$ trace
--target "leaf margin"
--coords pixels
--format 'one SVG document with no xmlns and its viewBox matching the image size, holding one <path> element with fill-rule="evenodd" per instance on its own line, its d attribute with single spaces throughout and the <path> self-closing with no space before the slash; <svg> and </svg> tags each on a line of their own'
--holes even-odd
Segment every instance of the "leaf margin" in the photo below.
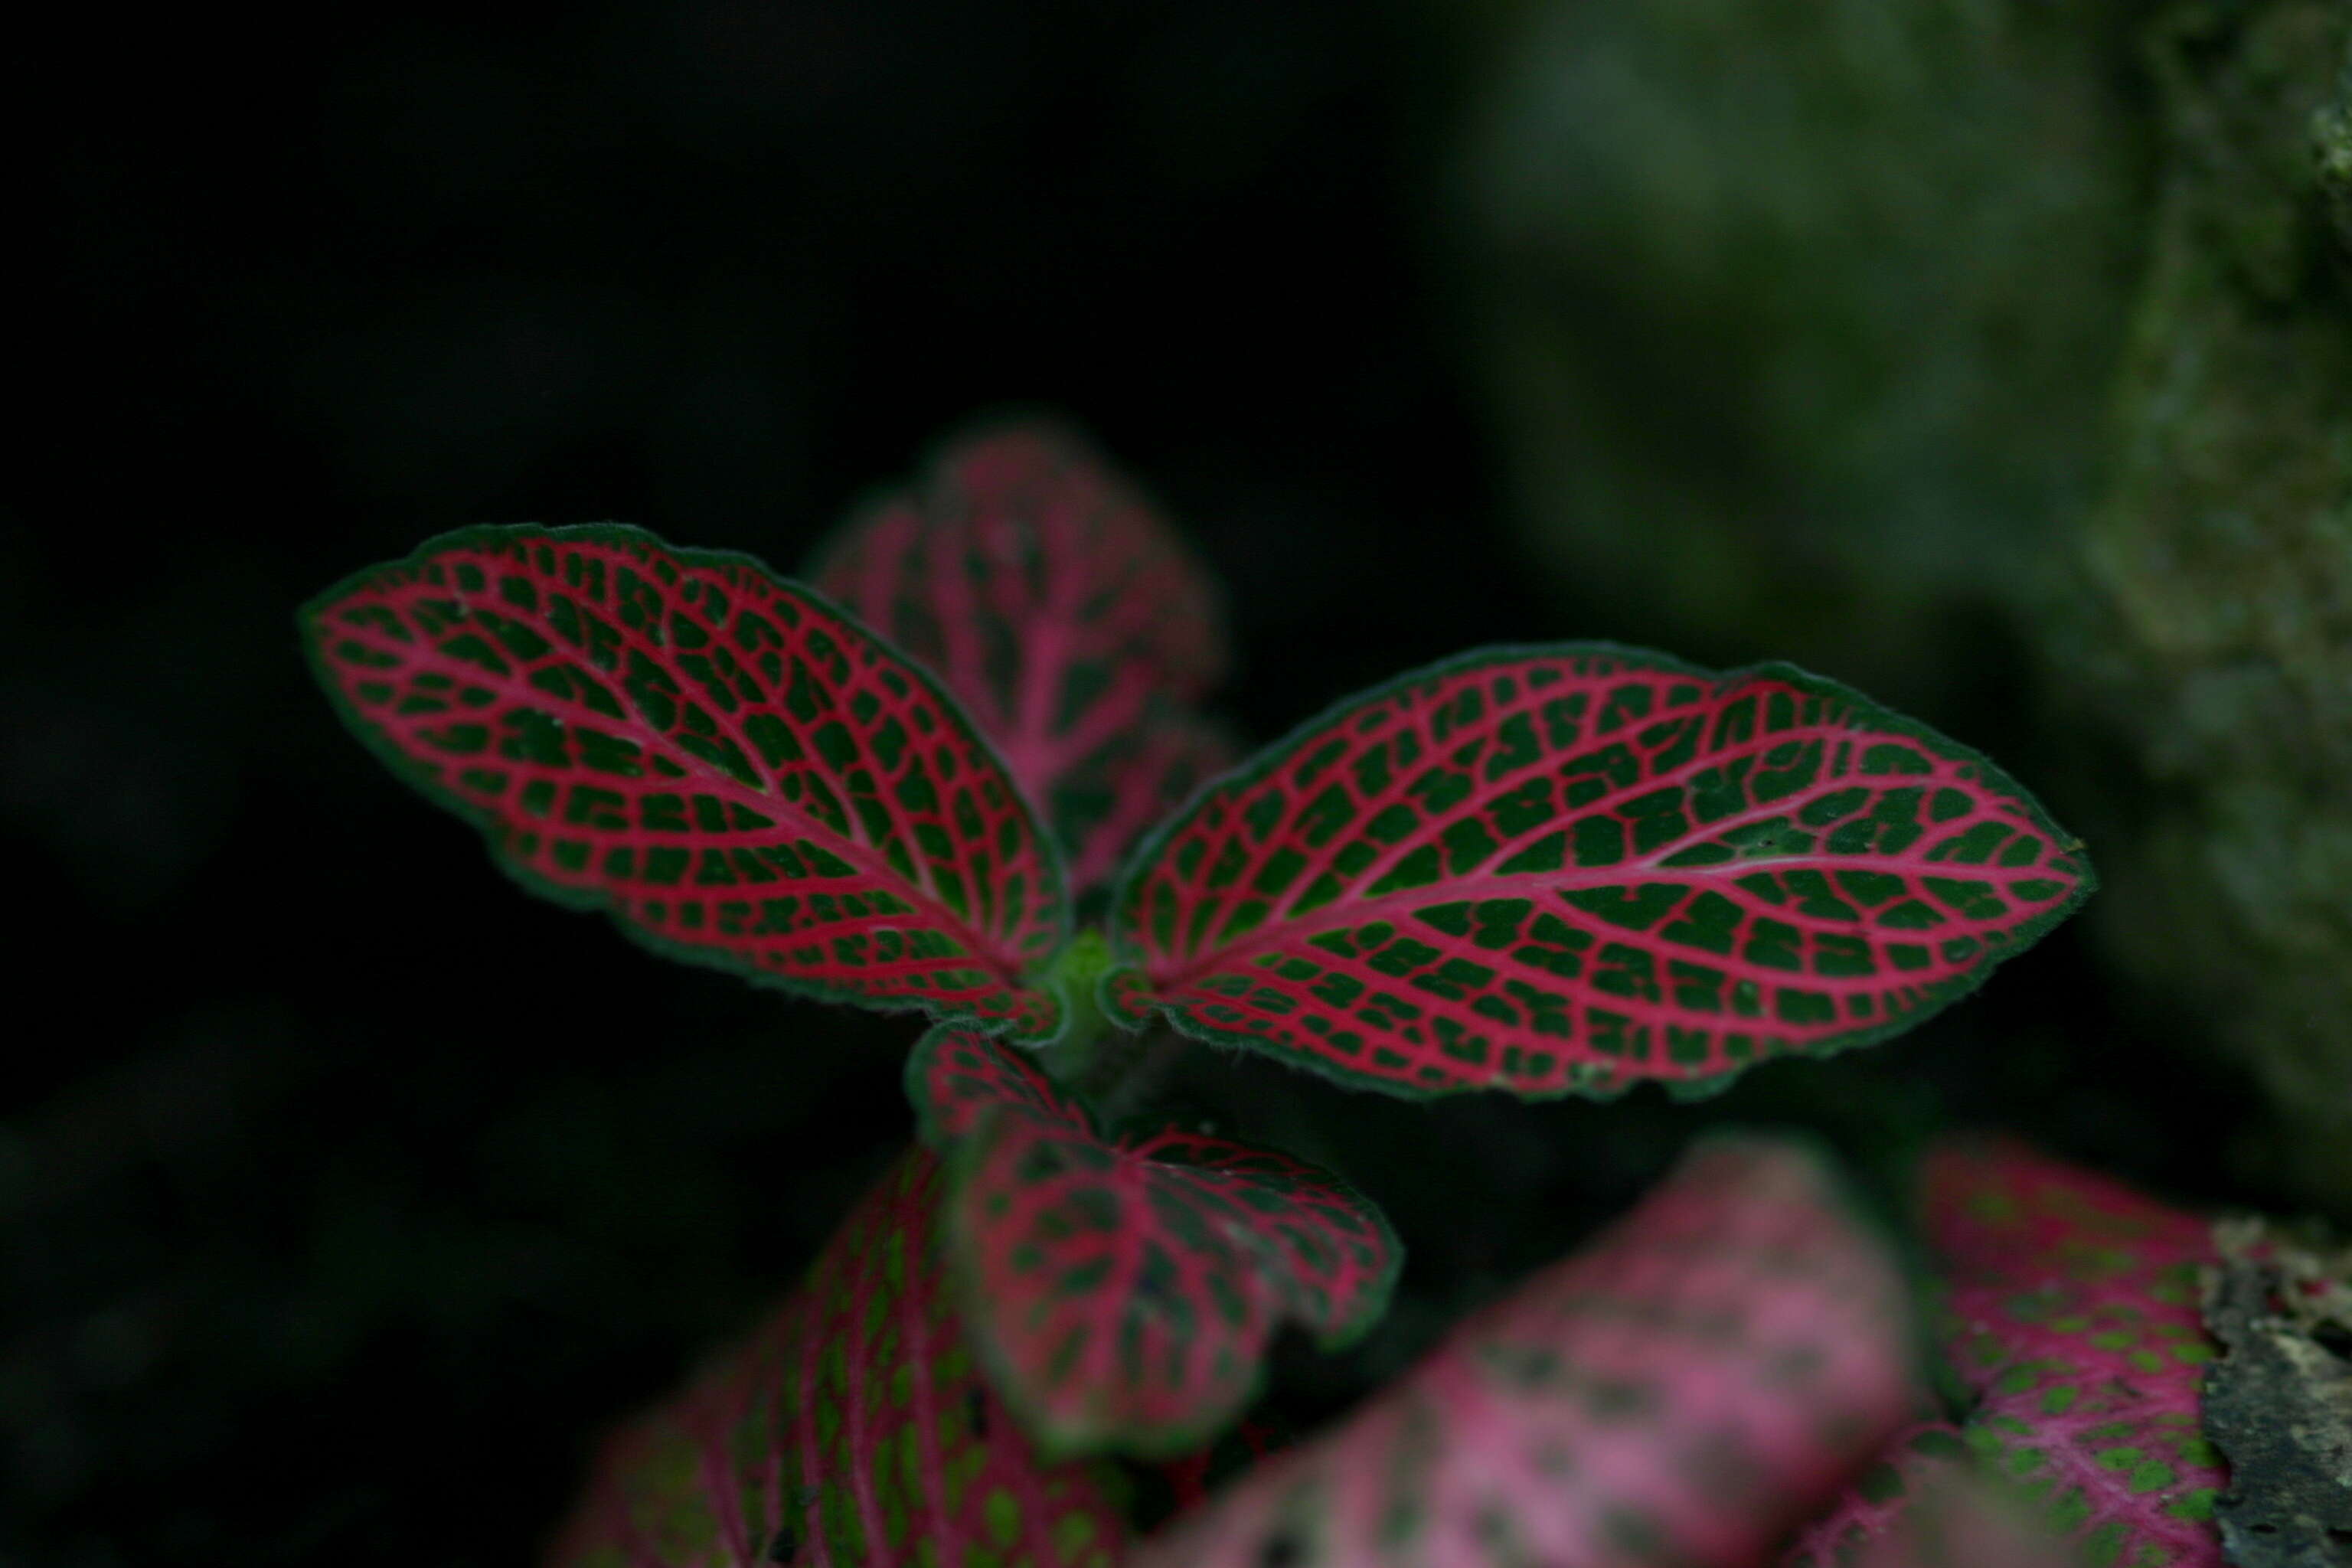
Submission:
<svg viewBox="0 0 2352 1568">
<path fill-rule="evenodd" d="M 1356 1204 L 1384 1246 L 1385 1266 L 1363 1294 L 1357 1314 L 1330 1331 L 1317 1331 L 1286 1310 L 1274 1312 L 1266 1348 L 1250 1361 L 1242 1393 L 1228 1414 L 1204 1415 L 1197 1425 L 1162 1426 L 1146 1439 L 1067 1440 L 1032 1399 L 992 1335 L 981 1331 L 984 1312 L 975 1303 L 982 1283 L 968 1252 L 957 1202 L 970 1175 L 987 1152 L 990 1123 L 1021 1109 L 1008 1100 L 987 1108 L 962 1134 L 947 1133 L 921 1089 L 922 1076 L 944 1037 L 960 1026 L 944 1021 L 928 1030 L 909 1052 L 902 1078 L 917 1114 L 917 1141 L 937 1155 L 942 1166 L 941 1246 L 948 1287 L 966 1324 L 967 1340 L 989 1385 L 1014 1414 L 1043 1459 L 1055 1463 L 1109 1454 L 1150 1463 L 1182 1458 L 1215 1442 L 1262 1401 L 1265 1392 L 1273 1338 L 1286 1327 L 1305 1331 L 1319 1353 L 1339 1353 L 1362 1342 L 1387 1317 L 1408 1251 L 1385 1210 L 1353 1183 L 1323 1166 L 1270 1145 L 1238 1145 L 1283 1155 L 1307 1167 Z M 1052 1079 L 1038 1064 L 1024 1062 L 1075 1110 L 1088 1137 L 1116 1149 L 1129 1132 L 1163 1131 L 1140 1114 L 1107 1124 L 1083 1095 Z M 1023 1058 L 1034 1054 L 999 1036 L 989 1040 Z"/>
<path fill-rule="evenodd" d="M 604 891 L 558 883 L 504 853 L 497 840 L 499 818 L 441 784 L 356 710 L 328 658 L 320 627 L 329 609 L 371 586 L 381 573 L 424 569 L 436 554 L 459 547 L 539 540 L 653 547 L 688 569 L 706 567 L 747 569 L 785 593 L 844 621 L 892 656 L 899 669 L 939 702 L 948 721 L 961 727 L 973 748 L 999 770 L 1039 853 L 1040 875 L 1049 881 L 1054 945 L 1017 979 L 1021 986 L 1051 998 L 1058 1014 L 1053 1033 L 1032 1039 L 1041 1048 L 1066 1037 L 1076 1011 L 1066 983 L 1045 983 L 1046 973 L 1073 940 L 1075 906 L 1061 850 L 990 738 L 928 667 L 906 655 L 856 615 L 803 580 L 782 574 L 747 551 L 681 546 L 640 525 L 609 521 L 577 524 L 477 523 L 444 531 L 421 541 L 404 555 L 357 568 L 302 601 L 295 610 L 296 630 L 313 684 L 329 700 L 338 722 L 398 780 L 443 812 L 475 828 L 492 864 L 523 891 L 572 913 L 600 913 L 631 942 L 656 957 L 690 967 L 717 971 L 766 991 L 887 1015 L 914 1012 L 945 1022 L 931 1004 L 919 997 L 867 997 L 770 972 L 753 973 L 710 948 L 665 938 L 621 916 Z M 1011 1019 L 958 1018 L 962 1024 L 995 1037 L 1012 1027 Z"/>
<path fill-rule="evenodd" d="M 1112 881 L 1102 921 L 1114 961 L 1097 983 L 1097 1004 L 1108 1017 L 1132 1030 L 1160 1024 L 1198 1043 L 1267 1057 L 1286 1067 L 1312 1073 L 1344 1089 L 1370 1089 L 1415 1103 L 1497 1091 L 1531 1104 L 1575 1097 L 1607 1104 L 1645 1082 L 1655 1082 L 1676 1100 L 1706 1100 L 1727 1089 L 1747 1072 L 1778 1059 L 1822 1060 L 1906 1034 L 1972 994 L 2007 961 L 2021 955 L 2075 912 L 2101 885 L 2083 838 L 2059 826 L 2040 798 L 1988 755 L 1837 680 L 1777 658 L 1717 671 L 1660 650 L 1609 639 L 1482 644 L 1400 673 L 1328 704 L 1226 772 L 1202 782 L 1184 803 L 1138 840 Z M 1150 995 L 1150 980 L 1125 931 L 1128 906 L 1171 843 L 1215 792 L 1250 788 L 1351 713 L 1416 686 L 1507 659 L 1618 658 L 1660 671 L 1722 685 L 1746 679 L 1780 679 L 1805 695 L 1847 702 L 1866 721 L 1925 746 L 1943 760 L 1977 766 L 1987 790 L 2013 797 L 2032 826 L 2074 862 L 2080 876 L 2067 897 L 2015 926 L 2009 945 L 1947 982 L 1928 1004 L 1904 1016 L 1701 1079 L 1667 1079 L 1628 1075 L 1612 1084 L 1566 1083 L 1556 1089 L 1529 1091 L 1483 1084 L 1423 1089 L 1354 1071 L 1310 1052 L 1274 1050 L 1254 1035 L 1200 1023 Z"/>
</svg>

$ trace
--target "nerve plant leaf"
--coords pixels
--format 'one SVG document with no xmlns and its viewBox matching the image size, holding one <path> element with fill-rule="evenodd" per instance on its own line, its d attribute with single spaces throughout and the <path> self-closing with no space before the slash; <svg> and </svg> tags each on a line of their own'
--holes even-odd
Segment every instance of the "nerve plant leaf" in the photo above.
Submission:
<svg viewBox="0 0 2352 1568">
<path fill-rule="evenodd" d="M 2005 1482 L 1979 1472 L 1956 1430 L 1941 1423 L 1897 1442 L 1885 1458 L 1872 1467 L 1831 1519 L 1804 1531 L 1782 1568 L 2092 1568 L 2095 1559 L 2059 1534 Z"/>
<path fill-rule="evenodd" d="M 1879 1543 L 1896 1534 L 1898 1521 L 1913 1504 L 1923 1484 L 1948 1468 L 1967 1468 L 1971 1455 L 1958 1429 L 1945 1420 L 1924 1420 L 1898 1436 L 1852 1481 L 1827 1512 L 1800 1531 L 1781 1562 L 1781 1568 L 1852 1568 L 1872 1560 Z"/>
<path fill-rule="evenodd" d="M 1298 1321 L 1331 1347 L 1367 1329 L 1385 1307 L 1402 1254 L 1380 1211 L 1333 1175 L 1284 1153 L 1175 1128 L 1110 1134 L 1087 1107 L 1052 1085 L 1028 1058 L 973 1031 L 935 1028 L 909 1058 L 907 1080 L 929 1140 L 946 1152 L 950 1175 L 947 1235 L 969 1329 L 996 1383 L 1050 1452 L 1118 1450 L 1158 1458 L 1200 1447 L 1239 1414 L 1256 1389 L 1268 1341 L 1284 1320 Z"/>
<path fill-rule="evenodd" d="M 1348 1082 L 1412 1097 L 1496 1087 L 1525 1096 L 1612 1092 L 1645 1078 L 1704 1085 L 1777 1053 L 1832 1051 L 1901 1031 L 1958 998 L 2064 916 L 2094 885 L 2079 845 L 1986 759 L 1833 683 L 1781 665 L 1715 675 L 1639 649 L 1583 644 L 1475 652 L 1345 701 L 1213 786 L 1138 850 L 1113 899 L 1111 1001 L 1132 1018 L 1160 1008 L 1186 1034 L 1265 1051 Z"/>
<path fill-rule="evenodd" d="M 994 428 L 949 447 L 916 492 L 887 499 L 851 524 L 814 565 L 812 580 L 941 677 L 998 747 L 1021 785 L 1045 811 L 1069 858 L 1072 887 L 1082 891 L 1107 879 L 1133 839 L 1231 760 L 1223 737 L 1185 709 L 1222 676 L 1226 656 L 1215 594 L 1206 574 L 1159 518 L 1074 437 L 1046 426 Z"/>
<path fill-rule="evenodd" d="M 1131 1555 L 1131 1568 L 1541 1563 L 1578 1568 L 1674 1563 L 1692 1568 L 1745 1568 L 1813 1509 L 1904 1421 L 1915 1400 L 1903 1283 L 1881 1243 L 1856 1226 L 1814 1159 L 1792 1148 L 1753 1140 L 1704 1144 L 1662 1188 L 1584 1252 L 1545 1271 L 1459 1327 L 1431 1357 L 1326 1436 L 1266 1460 Z"/>
<path fill-rule="evenodd" d="M 2200 1321 L 2199 1268 L 2216 1256 L 2206 1222 L 2161 1205 L 2105 1177 L 2053 1161 L 2011 1142 L 1952 1142 L 1929 1155 L 1924 1178 L 1930 1237 L 1949 1281 L 1954 1363 L 1979 1401 L 1962 1426 L 1966 1439 L 1993 1470 L 2017 1479 L 2099 1561 L 2132 1568 L 2206 1568 L 2223 1561 L 2211 1510 L 2227 1475 L 2200 1427 L 2199 1384 L 2214 1352 Z"/>
<path fill-rule="evenodd" d="M 1057 1030 L 1061 1002 L 1027 980 L 1061 944 L 1066 918 L 1057 862 L 1012 780 L 953 702 L 924 675 L 824 601 L 740 556 L 674 549 L 642 531 L 614 526 L 548 530 L 530 527 L 467 529 L 430 541 L 407 560 L 362 572 L 307 605 L 303 617 L 318 674 L 359 736 L 425 794 L 480 825 L 502 862 L 527 885 L 572 906 L 602 907 L 656 949 L 804 993 L 890 1008 L 915 1006 L 1040 1038 Z"/>
<path fill-rule="evenodd" d="M 933 1237 L 942 1182 L 938 1161 L 919 1149 L 901 1160 L 829 1243 L 802 1287 L 750 1342 L 710 1367 L 684 1395 L 622 1433 L 604 1448 L 586 1498 L 551 1553 L 551 1568 L 752 1568 L 756 1565 L 986 1568 L 1021 1561 L 1044 1568 L 1108 1568 L 1119 1552 L 1125 1525 L 1093 1467 L 1045 1464 L 979 1374 L 942 1283 Z"/>
</svg>

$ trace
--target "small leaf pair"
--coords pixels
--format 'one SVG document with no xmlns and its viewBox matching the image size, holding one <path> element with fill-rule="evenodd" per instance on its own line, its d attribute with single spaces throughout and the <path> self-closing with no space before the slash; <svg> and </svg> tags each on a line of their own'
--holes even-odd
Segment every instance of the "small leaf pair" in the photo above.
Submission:
<svg viewBox="0 0 2352 1568">
<path fill-rule="evenodd" d="M 1385 1307 L 1402 1254 L 1381 1213 L 1333 1175 L 1285 1154 L 1170 1126 L 1122 1134 L 1107 1132 L 1087 1104 L 1055 1086 L 1028 1058 L 973 1031 L 933 1029 L 910 1058 L 907 1081 L 928 1142 L 950 1166 L 944 1236 L 967 1324 L 995 1382 L 1050 1453 L 1119 1449 L 1160 1458 L 1200 1447 L 1239 1414 L 1256 1390 L 1265 1349 L 1282 1319 L 1296 1320 L 1332 1349 L 1368 1329 Z"/>
<path fill-rule="evenodd" d="M 440 536 L 404 562 L 361 573 L 312 601 L 303 616 L 316 670 L 349 723 L 404 778 L 477 823 L 524 884 L 572 906 L 601 906 L 657 951 L 826 999 L 924 1011 L 1041 1042 L 1062 1031 L 1069 1006 L 1042 978 L 1070 934 L 1070 890 L 1093 888 L 1141 830 L 1227 759 L 1223 737 L 1182 705 L 1214 680 L 1226 659 L 1210 585 L 1164 526 L 1066 436 L 1016 427 L 968 440 L 943 458 L 923 496 L 886 501 L 836 541 L 818 568 L 824 587 L 900 642 L 887 643 L 825 595 L 730 553 L 677 549 L 628 526 L 475 528 Z M 1036 808 L 1045 805 L 1074 863 L 1075 884 Z"/>
<path fill-rule="evenodd" d="M 356 730 L 409 780 L 478 823 L 522 880 L 571 904 L 601 905 L 656 948 L 788 988 L 1047 1042 L 1094 1005 L 1061 977 L 1074 908 L 1127 855 L 1108 903 L 1109 1015 L 1265 1052 L 1356 1085 L 1416 1097 L 1489 1088 L 1526 1096 L 1614 1092 L 1645 1079 L 1702 1090 L 1774 1054 L 1829 1051 L 1896 1033 L 1948 1004 L 2064 915 L 2093 886 L 2077 844 L 1984 758 L 1833 683 L 1780 665 L 1716 675 L 1659 655 L 1596 643 L 1498 648 L 1464 656 L 1343 702 L 1213 784 L 1128 854 L 1129 841 L 1224 761 L 1222 743 L 1189 707 L 1225 662 L 1207 581 L 1156 520 L 1066 437 L 1014 427 L 950 447 L 922 491 L 877 506 L 822 558 L 819 579 L 865 619 L 738 556 L 679 550 L 621 526 L 462 530 L 330 590 L 305 615 L 320 674 Z"/>
<path fill-rule="evenodd" d="M 977 1374 L 937 1240 L 947 1194 L 938 1158 L 919 1148 L 898 1163 L 825 1248 L 803 1286 L 753 1341 L 607 1446 L 589 1493 L 551 1553 L 553 1568 L 752 1568 L 753 1564 L 1102 1565 L 1234 1564 L 1546 1563 L 1729 1568 L 1749 1562 L 1891 1431 L 1915 1399 L 1902 1280 L 1881 1244 L 1851 1217 L 1817 1161 L 1787 1144 L 1723 1140 L 1698 1150 L 1664 1186 L 1598 1241 L 1463 1324 L 1418 1370 L 1320 1440 L 1262 1460 L 1129 1557 L 1106 1471 L 1045 1458 Z M 996 1081 L 1000 1066 L 934 1052 L 942 1079 Z M 979 1097 L 998 1108 L 1050 1103 L 1009 1082 Z M 1196 1454 L 1166 1467 L 1180 1490 L 1202 1462 Z M 973 1091 L 953 1089 L 940 1117 L 954 1121 Z"/>
<path fill-rule="evenodd" d="M 2199 1388 L 2213 1350 L 2200 1315 L 2198 1269 L 2215 1257 L 2207 1222 L 2161 1205 L 2105 1177 L 2047 1158 L 2011 1142 L 1954 1141 L 1936 1149 L 1926 1163 L 1922 1193 L 1929 1240 L 1948 1288 L 1947 1339 L 1954 1367 L 1974 1403 L 1959 1424 L 1932 1426 L 1892 1456 L 1881 1479 L 1864 1484 L 1807 1533 L 1789 1568 L 1821 1568 L 1854 1560 L 1867 1544 L 1896 1531 L 1907 1510 L 1907 1484 L 1923 1471 L 1957 1463 L 1963 1453 L 2034 1505 L 2032 1510 L 2095 1562 L 2130 1568 L 2218 1568 L 2222 1560 L 2212 1505 L 2227 1477 L 2200 1426 Z"/>
</svg>

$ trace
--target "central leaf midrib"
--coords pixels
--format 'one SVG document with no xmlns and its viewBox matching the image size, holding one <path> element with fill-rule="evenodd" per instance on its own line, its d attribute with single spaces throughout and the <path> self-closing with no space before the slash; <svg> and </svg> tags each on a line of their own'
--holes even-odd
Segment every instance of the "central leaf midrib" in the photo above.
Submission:
<svg viewBox="0 0 2352 1568">
<path fill-rule="evenodd" d="M 619 722 L 624 733 L 649 750 L 656 748 L 713 794 L 761 813 L 813 838 L 847 848 L 846 858 L 871 878 L 907 890 L 912 901 L 971 937 L 971 956 L 987 966 L 1001 984 L 1023 990 L 1020 961 L 996 950 L 993 936 L 947 904 L 929 879 L 929 862 L 910 847 L 910 858 L 927 875 L 911 881 L 877 847 L 862 839 L 863 826 L 851 813 L 852 834 L 844 835 L 779 795 L 750 785 L 681 747 L 637 714 L 632 703 L 632 716 Z M 616 721 L 574 699 L 561 698 L 529 684 L 517 659 L 510 673 L 500 676 L 446 653 L 438 639 L 425 637 L 430 658 L 418 661 L 475 685 L 492 684 L 509 708 L 530 705 L 568 724 L 611 733 Z M 687 780 L 655 781 L 643 775 L 616 782 L 641 795 Z M 386 640 L 378 642 L 384 651 L 399 656 L 415 652 Z M 565 783 L 574 782 L 572 773 L 546 770 L 545 776 Z M 737 732 L 747 761 L 759 755 Z M 708 845 L 709 838 L 697 836 L 691 841 Z M 571 653 L 564 663 L 585 655 Z M 371 640 L 382 638 L 370 627 Z"/>
</svg>

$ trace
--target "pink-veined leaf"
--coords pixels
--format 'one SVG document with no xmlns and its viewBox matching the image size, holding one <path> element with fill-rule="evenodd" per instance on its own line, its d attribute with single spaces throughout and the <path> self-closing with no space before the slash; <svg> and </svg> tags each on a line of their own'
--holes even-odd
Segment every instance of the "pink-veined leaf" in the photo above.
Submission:
<svg viewBox="0 0 2352 1568">
<path fill-rule="evenodd" d="M 1931 1240 L 1949 1281 L 1953 1362 L 1979 1401 L 1964 1424 L 1964 1436 L 1990 1469 L 2016 1479 L 2100 1561 L 2127 1568 L 2218 1568 L 2223 1559 L 2212 1503 L 2228 1480 L 2224 1466 L 2201 1431 L 2199 1395 L 2206 1364 L 2216 1353 L 2202 1323 L 2198 1270 L 2217 1256 L 2208 1222 L 2161 1205 L 2119 1184 L 2007 1142 L 1951 1141 L 1929 1154 L 1923 1187 Z"/>
<path fill-rule="evenodd" d="M 1222 735 L 1184 709 L 1221 677 L 1227 658 L 1215 592 L 1206 574 L 1158 516 L 1074 436 L 1045 424 L 991 428 L 949 446 L 915 491 L 893 497 L 866 510 L 820 554 L 812 580 L 941 677 L 1002 752 L 1019 784 L 1044 811 L 1068 854 L 1073 889 L 1082 891 L 1107 880 L 1133 840 L 1232 759 Z"/>
<path fill-rule="evenodd" d="M 2002 1481 L 1981 1474 L 1959 1433 L 1946 1423 L 1934 1423 L 1899 1438 L 1849 1491 L 1827 1518 L 1802 1531 L 1781 1568 L 2091 1568 L 2090 1561 Z"/>
<path fill-rule="evenodd" d="M 1700 1147 L 1664 1185 L 1595 1243 L 1462 1323 L 1428 1359 L 1327 1435 L 1266 1461 L 1132 1553 L 1130 1568 L 1224 1568 L 1541 1563 L 1565 1568 L 1748 1568 L 1903 1424 L 1916 1399 L 1903 1280 L 1881 1242 L 1858 1226 L 1814 1158 L 1787 1145 L 1725 1139 Z"/>
<path fill-rule="evenodd" d="M 1958 1429 L 1946 1420 L 1924 1419 L 1889 1442 L 1885 1450 L 1855 1477 L 1828 1510 L 1800 1531 L 1782 1560 L 1782 1568 L 1855 1568 L 1879 1542 L 1888 1538 L 1911 1503 L 1922 1479 L 1944 1466 L 1967 1466 L 1970 1454 Z"/>
<path fill-rule="evenodd" d="M 1237 751 L 1223 728 L 1164 700 L 1153 700 L 1138 727 L 1108 744 L 1055 784 L 1049 795 L 1052 822 L 1066 851 L 1069 883 L 1076 893 L 1106 888 L 1135 843 L 1203 784 L 1233 766 Z"/>
<path fill-rule="evenodd" d="M 822 599 L 737 555 L 674 549 L 642 530 L 603 526 L 471 528 L 430 541 L 407 560 L 362 572 L 314 600 L 302 616 L 317 671 L 352 729 L 400 774 L 482 827 L 502 863 L 530 887 L 575 907 L 601 907 L 658 951 L 805 993 L 888 1008 L 917 1007 L 1042 1039 L 1058 1031 L 1063 1004 L 1029 979 L 1061 946 L 1067 919 L 1057 860 L 1003 765 L 934 681 Z"/>
<path fill-rule="evenodd" d="M 1857 1046 L 1907 1028 L 1963 994 L 2070 911 L 2094 884 L 2081 849 L 2023 790 L 1980 756 L 1833 683 L 1782 665 L 1716 675 L 1640 649 L 1582 644 L 1477 651 L 1347 700 L 1213 786 L 1139 848 L 1113 897 L 1108 1005 L 1132 1021 L 1160 1009 L 1186 1034 L 1266 1052 L 1347 1082 L 1413 1097 L 1496 1087 L 1525 1096 L 1612 1092 L 1641 1079 L 1709 1088 L 1765 1057 Z"/>
<path fill-rule="evenodd" d="M 1886 1536 L 1873 1543 L 1855 1559 L 1854 1568 L 2103 1568 L 2104 1560 L 2083 1552 L 2032 1513 L 2000 1482 L 1964 1467 L 1940 1465 L 1915 1479 L 1913 1499 Z"/>
<path fill-rule="evenodd" d="M 1299 1321 L 1329 1348 L 1360 1334 L 1384 1310 L 1402 1254 L 1380 1211 L 1334 1175 L 1284 1153 L 1171 1127 L 1112 1134 L 1083 1102 L 1055 1087 L 1026 1056 L 971 1030 L 934 1028 L 909 1059 L 907 1080 L 928 1139 L 945 1152 L 950 1173 L 947 1237 L 971 1332 L 998 1385 L 1051 1453 L 1116 1450 L 1160 1458 L 1200 1447 L 1237 1416 L 1257 1389 L 1267 1342 L 1284 1320 Z"/>
<path fill-rule="evenodd" d="M 2206 1568 L 2221 1561 L 2219 1531 L 2208 1521 L 2225 1472 L 2199 1428 L 2199 1384 L 2211 1352 L 2199 1313 L 2197 1270 L 2215 1251 L 2205 1225 L 2101 1177 L 2042 1157 L 2012 1142 L 1955 1141 L 1937 1149 L 1926 1166 L 1927 1220 L 1950 1289 L 1947 1332 L 1957 1368 L 1976 1400 L 1961 1426 L 1930 1423 L 1856 1482 L 1829 1516 L 1806 1531 L 1787 1568 L 1927 1562 L 2013 1561 L 1989 1549 L 1981 1558 L 1926 1556 L 1916 1543 L 1935 1535 L 2029 1529 L 1959 1497 L 1944 1516 L 1912 1519 L 1918 1474 L 1982 1467 L 2010 1484 L 2091 1561 L 2133 1568 Z M 2036 1549 L 2053 1561 L 2074 1560 L 2048 1544 Z"/>
<path fill-rule="evenodd" d="M 919 1149 L 899 1161 L 824 1249 L 803 1285 L 751 1342 L 714 1364 L 680 1397 L 617 1435 L 600 1456 L 588 1492 L 550 1555 L 550 1568 L 752 1568 L 756 1565 L 985 1568 L 1023 1561 L 1041 1568 L 1109 1568 L 1119 1553 L 1126 1527 L 1093 1466 L 1045 1463 L 980 1374 L 941 1279 L 934 1237 L 943 1179 L 937 1160 Z"/>
</svg>

